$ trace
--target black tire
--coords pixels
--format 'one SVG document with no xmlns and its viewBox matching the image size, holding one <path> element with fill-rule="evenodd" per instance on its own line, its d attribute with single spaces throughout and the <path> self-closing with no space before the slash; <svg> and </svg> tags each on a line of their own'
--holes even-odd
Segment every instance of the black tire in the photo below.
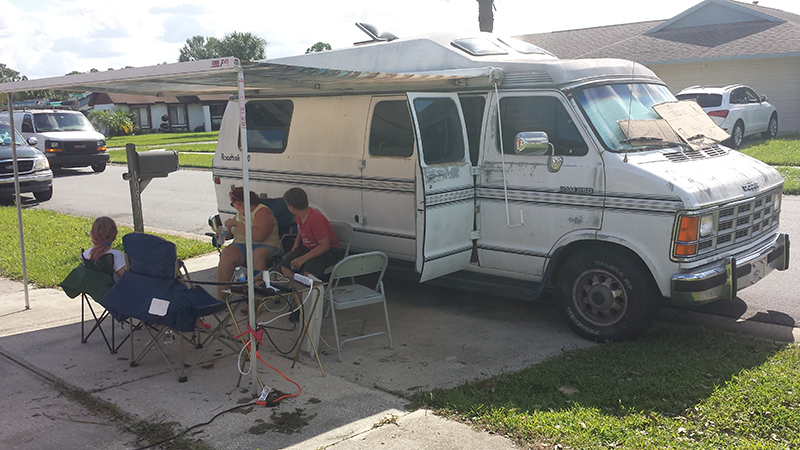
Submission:
<svg viewBox="0 0 800 450">
<path fill-rule="evenodd" d="M 767 131 L 762 133 L 762 137 L 766 139 L 772 139 L 777 136 L 778 126 L 778 121 L 777 114 L 773 113 L 769 120 L 768 125 Z"/>
<path fill-rule="evenodd" d="M 648 271 L 635 255 L 625 250 L 604 246 L 599 246 L 579 251 L 564 261 L 558 274 L 556 282 L 556 290 L 562 316 L 573 331 L 583 338 L 599 342 L 628 340 L 636 337 L 647 329 L 653 321 L 660 296 Z"/>
<path fill-rule="evenodd" d="M 734 126 L 731 132 L 731 138 L 727 141 L 729 146 L 734 149 L 739 149 L 744 139 L 744 125 L 742 121 L 737 121 Z"/>
<path fill-rule="evenodd" d="M 103 172 L 106 168 L 106 163 L 99 163 L 91 165 L 91 167 L 93 171 L 98 173 Z"/>
<path fill-rule="evenodd" d="M 47 201 L 51 199 L 53 194 L 53 190 L 52 186 L 47 190 L 45 191 L 33 192 L 33 194 L 35 198 L 38 202 L 43 202 Z"/>
</svg>

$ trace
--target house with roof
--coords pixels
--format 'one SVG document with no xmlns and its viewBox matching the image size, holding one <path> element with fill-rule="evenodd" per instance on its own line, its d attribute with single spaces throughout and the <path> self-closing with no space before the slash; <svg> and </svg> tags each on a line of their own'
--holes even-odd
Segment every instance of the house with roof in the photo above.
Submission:
<svg viewBox="0 0 800 450">
<path fill-rule="evenodd" d="M 190 131 L 207 131 L 218 130 L 228 101 L 228 95 L 153 96 L 94 92 L 91 96 L 88 105 L 91 110 L 108 110 L 116 108 L 121 110 L 134 112 L 134 121 L 144 132 L 161 130 Z"/>
<path fill-rule="evenodd" d="M 518 36 L 524 40 L 546 49 L 562 59 L 593 58 L 621 58 L 639 62 L 654 71 L 668 86 L 674 94 L 689 86 L 722 86 L 739 83 L 749 85 L 761 95 L 766 95 L 778 112 L 780 134 L 800 132 L 800 15 L 759 5 L 757 1 L 746 3 L 728 0 L 706 0 L 670 19 Z"/>
</svg>

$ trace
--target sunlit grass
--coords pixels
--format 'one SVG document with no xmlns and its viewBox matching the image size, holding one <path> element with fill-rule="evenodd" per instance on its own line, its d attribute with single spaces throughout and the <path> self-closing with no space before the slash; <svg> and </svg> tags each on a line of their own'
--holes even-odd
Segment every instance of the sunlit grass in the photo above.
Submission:
<svg viewBox="0 0 800 450">
<path fill-rule="evenodd" d="M 94 218 L 75 217 L 42 209 L 26 209 L 22 211 L 23 230 L 26 255 L 26 263 L 28 279 L 35 284 L 42 287 L 53 287 L 59 284 L 72 269 L 78 265 L 80 250 L 89 248 L 92 244 L 88 234 Z M 19 242 L 16 206 L 0 206 L 0 276 L 20 280 L 22 276 L 21 254 Z M 183 259 L 211 252 L 213 248 L 208 242 L 161 234 L 156 234 L 176 244 L 178 257 Z M 112 247 L 123 251 L 121 237 L 133 231 L 130 227 L 119 227 L 119 234 Z"/>
<path fill-rule="evenodd" d="M 179 166 L 184 167 L 205 168 L 210 169 L 212 166 L 214 153 L 198 152 L 184 152 L 180 149 L 178 156 Z M 108 152 L 109 154 L 111 163 L 127 164 L 127 156 L 125 150 L 112 150 Z"/>
<path fill-rule="evenodd" d="M 181 143 L 218 141 L 219 131 L 213 131 L 211 132 L 183 133 L 158 133 L 129 136 L 119 136 L 106 139 L 107 146 L 110 148 L 123 148 L 129 143 L 135 144 L 137 147 L 142 146 L 157 146 L 166 147 L 172 144 Z"/>
<path fill-rule="evenodd" d="M 469 420 L 530 445 L 557 444 L 576 449 L 666 449 L 786 449 L 800 446 L 797 425 L 800 421 L 800 348 L 797 344 L 783 345 L 747 336 L 700 328 L 677 327 L 653 331 L 634 342 L 601 345 L 587 349 L 570 351 L 530 368 L 447 390 L 436 390 L 418 396 L 423 405 Z"/>
<path fill-rule="evenodd" d="M 800 135 L 791 135 L 783 136 L 773 139 L 759 142 L 755 142 L 741 149 L 741 152 L 773 166 L 800 166 Z"/>
</svg>

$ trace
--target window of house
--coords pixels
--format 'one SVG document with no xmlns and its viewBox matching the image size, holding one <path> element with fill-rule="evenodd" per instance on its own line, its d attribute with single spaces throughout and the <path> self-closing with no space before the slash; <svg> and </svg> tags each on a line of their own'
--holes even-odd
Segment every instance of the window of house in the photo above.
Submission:
<svg viewBox="0 0 800 450">
<path fill-rule="evenodd" d="M 251 101 L 246 104 L 246 113 L 247 131 L 248 151 L 252 152 L 275 153 L 285 152 L 293 110 L 293 103 L 289 100 L 269 100 L 267 101 Z M 238 144 L 241 148 L 241 138 Z"/>
<path fill-rule="evenodd" d="M 226 104 L 209 104 L 209 109 L 211 120 L 211 129 L 215 131 L 219 130 L 226 106 Z"/>
<path fill-rule="evenodd" d="M 187 120 L 186 105 L 169 105 L 169 122 L 171 127 L 176 128 L 180 128 L 187 127 Z"/>
<path fill-rule="evenodd" d="M 540 97 L 508 97 L 501 99 L 500 106 L 502 126 L 503 152 L 507 154 L 515 154 L 515 143 L 516 135 L 521 132 L 546 132 L 550 142 L 554 147 L 555 155 L 574 156 L 582 156 L 587 154 L 588 148 L 569 114 L 558 98 L 554 97 L 538 96 Z"/>
<path fill-rule="evenodd" d="M 450 98 L 420 98 L 413 100 L 419 126 L 421 143 L 425 165 L 442 163 L 461 161 L 465 159 L 463 129 L 457 106 Z"/>
<path fill-rule="evenodd" d="M 130 110 L 133 114 L 133 119 L 136 125 L 137 125 L 142 129 L 147 129 L 151 128 L 150 114 L 150 110 L 149 106 L 145 105 L 146 106 L 134 106 L 130 107 Z"/>
<path fill-rule="evenodd" d="M 373 156 L 409 157 L 413 154 L 414 142 L 414 133 L 407 102 L 406 100 L 388 100 L 378 102 L 373 111 L 369 139 L 369 154 Z"/>
</svg>

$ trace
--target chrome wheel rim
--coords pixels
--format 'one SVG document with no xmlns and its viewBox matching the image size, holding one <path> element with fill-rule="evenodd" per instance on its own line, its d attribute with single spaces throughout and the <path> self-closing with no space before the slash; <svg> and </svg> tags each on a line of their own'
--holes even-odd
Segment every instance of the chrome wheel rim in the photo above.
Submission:
<svg viewBox="0 0 800 450">
<path fill-rule="evenodd" d="M 573 295 L 573 302 L 576 309 L 582 318 L 593 325 L 605 327 L 613 325 L 620 321 L 625 315 L 629 304 L 628 297 L 621 281 L 611 273 L 603 270 L 591 270 L 583 273 L 578 279 L 574 286 Z"/>
</svg>

